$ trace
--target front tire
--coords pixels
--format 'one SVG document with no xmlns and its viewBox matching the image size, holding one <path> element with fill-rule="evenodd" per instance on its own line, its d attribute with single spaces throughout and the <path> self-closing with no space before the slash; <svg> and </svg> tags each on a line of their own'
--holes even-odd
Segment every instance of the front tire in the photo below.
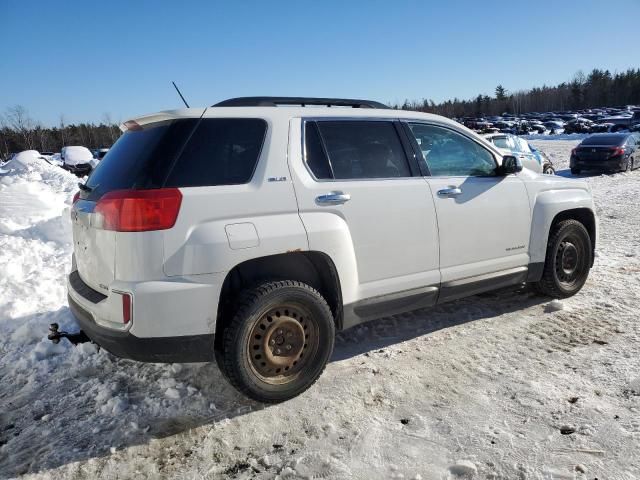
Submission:
<svg viewBox="0 0 640 480">
<path fill-rule="evenodd" d="M 593 253 L 591 239 L 588 232 L 583 224 L 576 220 L 563 220 L 554 225 L 549 237 L 543 273 L 541 280 L 533 284 L 540 293 L 556 298 L 566 298 L 574 295 L 579 292 L 587 280 L 592 261 Z"/>
<path fill-rule="evenodd" d="M 581 169 L 577 168 L 571 168 L 571 172 L 573 175 L 577 175 L 581 173 Z"/>
<path fill-rule="evenodd" d="M 312 386 L 322 373 L 333 351 L 335 336 L 335 326 L 331 310 L 319 292 L 304 283 L 296 281 L 273 281 L 246 291 L 242 294 L 233 319 L 223 332 L 222 350 L 217 358 L 219 366 L 232 385 L 248 397 L 264 403 L 278 403 L 297 396 Z"/>
</svg>

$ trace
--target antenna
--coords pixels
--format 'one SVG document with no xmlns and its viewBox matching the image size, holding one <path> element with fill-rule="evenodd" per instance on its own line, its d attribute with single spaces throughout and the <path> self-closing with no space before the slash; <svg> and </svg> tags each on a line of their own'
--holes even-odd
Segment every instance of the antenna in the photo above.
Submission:
<svg viewBox="0 0 640 480">
<path fill-rule="evenodd" d="M 177 92 L 187 108 L 190 108 L 189 105 L 182 94 L 178 87 L 174 81 L 172 81 L 172 83 Z"/>
</svg>

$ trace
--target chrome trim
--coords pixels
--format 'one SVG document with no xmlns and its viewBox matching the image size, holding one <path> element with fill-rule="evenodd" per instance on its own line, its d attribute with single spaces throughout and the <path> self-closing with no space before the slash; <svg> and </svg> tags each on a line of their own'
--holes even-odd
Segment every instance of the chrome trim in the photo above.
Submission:
<svg viewBox="0 0 640 480">
<path fill-rule="evenodd" d="M 341 191 L 333 191 L 326 194 L 317 196 L 315 200 L 317 204 L 323 206 L 336 205 L 340 205 L 345 203 L 351 199 L 350 194 L 346 194 Z"/>
<path fill-rule="evenodd" d="M 468 284 L 480 281 L 492 279 L 515 274 L 519 273 L 523 273 L 528 271 L 528 266 L 522 266 L 494 272 L 490 273 L 473 276 L 447 282 L 443 282 L 441 285 L 442 288 L 449 287 L 454 287 Z"/>
<path fill-rule="evenodd" d="M 461 195 L 462 194 L 462 190 L 460 188 L 456 187 L 449 187 L 449 188 L 438 190 L 437 193 L 438 196 L 449 198 L 453 198 Z"/>
</svg>

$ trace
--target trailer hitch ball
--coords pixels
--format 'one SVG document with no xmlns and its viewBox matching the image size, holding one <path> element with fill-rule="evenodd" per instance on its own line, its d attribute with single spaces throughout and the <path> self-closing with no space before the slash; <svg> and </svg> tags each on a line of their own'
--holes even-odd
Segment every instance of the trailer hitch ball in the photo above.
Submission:
<svg viewBox="0 0 640 480">
<path fill-rule="evenodd" d="M 80 343 L 85 343 L 91 341 L 89 337 L 82 331 L 74 333 L 70 333 L 63 331 L 59 331 L 59 326 L 56 322 L 49 325 L 49 332 L 47 338 L 55 344 L 59 343 L 61 338 L 65 338 L 71 342 L 74 346 Z"/>
</svg>

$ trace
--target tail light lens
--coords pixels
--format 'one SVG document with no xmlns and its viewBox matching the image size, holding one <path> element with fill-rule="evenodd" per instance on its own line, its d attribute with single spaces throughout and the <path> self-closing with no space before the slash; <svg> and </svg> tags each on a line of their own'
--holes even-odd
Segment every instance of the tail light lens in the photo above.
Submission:
<svg viewBox="0 0 640 480">
<path fill-rule="evenodd" d="M 145 190 L 118 190 L 105 194 L 98 202 L 94 210 L 98 217 L 96 222 L 102 229 L 123 232 L 139 232 L 169 229 L 174 226 L 181 206 L 182 194 L 177 188 L 168 188 L 167 189 Z"/>
<path fill-rule="evenodd" d="M 611 149 L 611 156 L 625 155 L 625 151 L 624 148 L 620 147 L 615 147 Z"/>
<path fill-rule="evenodd" d="M 72 204 L 75 204 L 79 199 L 80 195 L 80 191 L 77 191 L 74 195 L 73 197 Z"/>
</svg>

